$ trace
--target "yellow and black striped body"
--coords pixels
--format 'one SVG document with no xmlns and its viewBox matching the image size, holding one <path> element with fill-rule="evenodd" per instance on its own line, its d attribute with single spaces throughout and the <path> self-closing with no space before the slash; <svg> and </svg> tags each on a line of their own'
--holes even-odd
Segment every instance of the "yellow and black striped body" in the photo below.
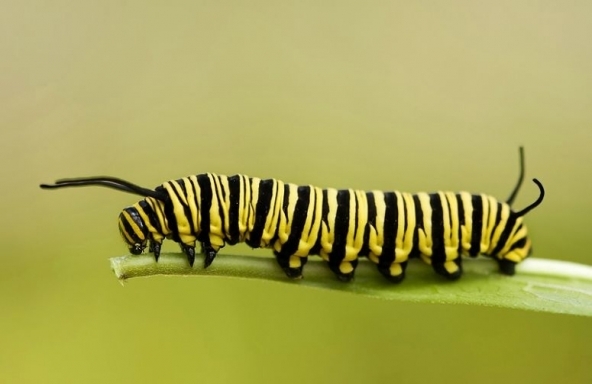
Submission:
<svg viewBox="0 0 592 384">
<path fill-rule="evenodd" d="M 154 190 L 158 193 L 166 193 L 167 199 L 163 201 L 149 197 L 122 211 L 119 223 L 122 234 L 130 249 L 134 246 L 141 251 L 148 240 L 159 248 L 165 237 L 180 243 L 184 250 L 193 250 L 197 241 L 214 258 L 217 251 L 226 244 L 245 242 L 252 247 L 272 248 L 280 265 L 290 277 L 299 277 L 309 255 L 320 255 L 340 279 L 348 280 L 353 276 L 359 257 L 367 257 L 377 265 L 380 272 L 393 281 L 403 280 L 407 261 L 413 257 L 419 257 L 432 266 L 435 271 L 451 279 L 459 278 L 462 272 L 461 255 L 474 256 L 481 254 L 492 256 L 499 262 L 501 271 L 513 275 L 514 265 L 528 256 L 531 246 L 522 217 L 512 212 L 510 206 L 487 195 L 446 192 L 410 194 L 396 191 L 392 192 L 326 189 L 310 186 L 299 186 L 272 179 L 251 178 L 243 175 L 225 176 L 208 173 L 166 182 Z"/>
</svg>

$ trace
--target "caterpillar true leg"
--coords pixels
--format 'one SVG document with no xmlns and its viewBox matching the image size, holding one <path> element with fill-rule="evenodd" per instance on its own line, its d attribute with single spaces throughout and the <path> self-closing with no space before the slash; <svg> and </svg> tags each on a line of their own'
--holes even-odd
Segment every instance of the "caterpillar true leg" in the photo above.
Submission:
<svg viewBox="0 0 592 384">
<path fill-rule="evenodd" d="M 185 255 L 187 256 L 189 264 L 193 267 L 195 259 L 195 245 L 188 245 L 183 243 L 179 243 L 182 250 Z"/>
<path fill-rule="evenodd" d="M 158 261 L 158 259 L 160 255 L 161 247 L 161 243 L 158 242 L 153 239 L 152 238 L 149 242 L 149 252 L 154 253 L 155 260 Z"/>
<path fill-rule="evenodd" d="M 217 250 L 209 244 L 204 242 L 205 243 L 202 243 L 203 247 L 204 257 L 204 268 L 208 268 L 216 257 L 218 250 Z"/>
</svg>

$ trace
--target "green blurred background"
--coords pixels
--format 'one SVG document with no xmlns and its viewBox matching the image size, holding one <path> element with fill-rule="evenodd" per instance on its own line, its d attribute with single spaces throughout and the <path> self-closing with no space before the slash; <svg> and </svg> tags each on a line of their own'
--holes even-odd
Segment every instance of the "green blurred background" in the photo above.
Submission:
<svg viewBox="0 0 592 384">
<path fill-rule="evenodd" d="M 120 209 L 138 198 L 100 188 L 47 192 L 37 187 L 56 178 L 102 174 L 117 175 L 150 187 L 170 179 L 203 172 L 238 173 L 322 186 L 414 191 L 444 189 L 486 192 L 505 199 L 518 176 L 517 146 L 526 146 L 527 176 L 541 178 L 549 194 L 542 206 L 527 217 L 536 257 L 569 260 L 589 264 L 589 221 L 592 214 L 590 165 L 592 161 L 592 4 L 588 1 L 552 2 L 395 1 L 273 2 L 181 1 L 149 2 L 133 1 L 50 1 L 4 2 L 0 16 L 0 174 L 2 182 L 0 280 L 0 382 L 261 382 L 457 382 L 591 382 L 592 326 L 590 319 L 492 308 L 390 302 L 272 283 L 214 278 L 157 278 L 133 280 L 122 287 L 111 273 L 107 258 L 126 253 L 115 223 Z M 521 207 L 536 199 L 537 189 L 527 182 L 515 206 Z M 270 255 L 238 246 L 224 248 L 223 253 Z"/>
</svg>

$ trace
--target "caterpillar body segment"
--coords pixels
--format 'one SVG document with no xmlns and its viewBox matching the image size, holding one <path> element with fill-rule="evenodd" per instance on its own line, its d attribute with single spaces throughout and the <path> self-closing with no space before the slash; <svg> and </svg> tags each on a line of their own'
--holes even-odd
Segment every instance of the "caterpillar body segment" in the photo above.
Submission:
<svg viewBox="0 0 592 384">
<path fill-rule="evenodd" d="M 408 193 L 396 191 L 364 191 L 349 189 L 323 189 L 309 185 L 300 186 L 273 179 L 261 179 L 240 175 L 226 176 L 208 173 L 168 181 L 151 191 L 123 180 L 110 177 L 100 177 L 60 180 L 52 185 L 42 184 L 42 188 L 56 188 L 87 185 L 100 185 L 144 196 L 142 200 L 122 211 L 119 217 L 119 229 L 132 254 L 141 254 L 147 246 L 158 261 L 162 242 L 167 238 L 179 243 L 190 264 L 194 264 L 196 244 L 200 245 L 205 268 L 211 264 L 219 250 L 227 244 L 246 243 L 252 248 L 271 248 L 278 263 L 290 278 L 300 278 L 309 255 L 320 255 L 340 280 L 348 281 L 353 277 L 359 258 L 366 257 L 376 264 L 380 273 L 393 282 L 400 282 L 404 277 L 409 258 L 419 258 L 431 265 L 435 272 L 453 280 L 462 276 L 462 255 L 473 257 L 482 254 L 495 258 L 503 274 L 513 274 L 515 265 L 531 254 L 531 244 L 523 219 L 524 215 L 541 203 L 544 196 L 544 188 L 538 180 L 533 180 L 540 190 L 539 199 L 521 211 L 515 213 L 510 206 L 523 180 L 524 159 L 520 149 L 521 171 L 518 183 L 507 202 L 501 202 L 488 195 L 463 192 Z"/>
</svg>

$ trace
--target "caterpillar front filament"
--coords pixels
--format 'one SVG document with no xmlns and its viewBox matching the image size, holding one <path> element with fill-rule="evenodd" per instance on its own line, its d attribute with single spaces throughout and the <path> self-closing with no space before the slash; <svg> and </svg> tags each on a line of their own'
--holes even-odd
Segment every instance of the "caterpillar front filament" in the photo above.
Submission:
<svg viewBox="0 0 592 384">
<path fill-rule="evenodd" d="M 309 255 L 320 255 L 340 280 L 348 281 L 353 277 L 359 258 L 368 257 L 385 277 L 394 282 L 404 279 L 407 261 L 416 256 L 431 265 L 436 272 L 450 279 L 458 279 L 462 273 L 462 256 L 488 255 L 496 260 L 502 273 L 512 275 L 516 264 L 529 256 L 532 247 L 522 218 L 544 200 L 544 188 L 537 179 L 532 179 L 541 191 L 536 201 L 520 211 L 512 211 L 511 206 L 523 181 L 524 171 L 524 154 L 520 147 L 520 178 L 506 203 L 487 195 L 464 192 L 407 193 L 396 191 L 362 191 L 350 189 L 323 189 L 309 185 L 300 186 L 273 179 L 260 179 L 243 175 L 225 176 L 210 173 L 200 174 L 166 182 L 152 190 L 112 177 L 98 177 L 62 179 L 51 185 L 41 183 L 40 188 L 52 189 L 76 186 L 103 186 L 143 196 L 142 200 L 122 211 L 119 217 L 119 229 L 132 254 L 141 254 L 147 246 L 158 262 L 162 241 L 166 238 L 178 242 L 193 267 L 196 243 L 200 243 L 206 269 L 211 264 L 219 250 L 227 244 L 245 243 L 254 248 L 271 248 L 279 264 L 290 278 L 302 277 L 303 268 Z"/>
</svg>

